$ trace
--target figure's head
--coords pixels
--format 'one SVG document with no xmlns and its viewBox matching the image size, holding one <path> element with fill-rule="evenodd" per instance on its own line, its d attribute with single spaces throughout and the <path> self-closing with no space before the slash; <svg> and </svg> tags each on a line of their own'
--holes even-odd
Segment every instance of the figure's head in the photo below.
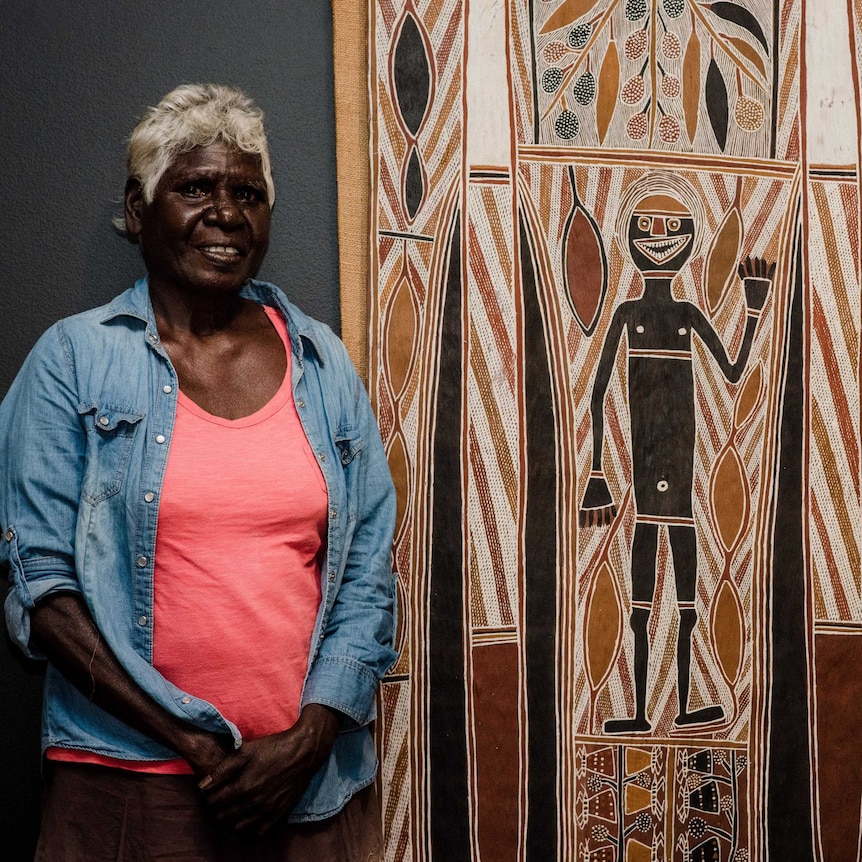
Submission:
<svg viewBox="0 0 862 862">
<path fill-rule="evenodd" d="M 685 263 L 699 251 L 701 226 L 703 222 L 703 210 L 701 202 L 690 185 L 677 175 L 666 172 L 652 172 L 641 177 L 627 188 L 620 203 L 617 225 L 619 240 L 639 271 L 649 277 L 672 277 L 681 270 Z"/>
<path fill-rule="evenodd" d="M 156 106 L 147 110 L 134 129 L 129 140 L 127 154 L 127 182 L 135 180 L 140 184 L 143 201 L 151 204 L 159 181 L 178 156 L 200 146 L 221 143 L 232 149 L 259 157 L 266 188 L 268 206 L 273 207 L 275 196 L 268 146 L 263 124 L 263 114 L 251 99 L 237 88 L 211 84 L 180 85 L 166 95 Z M 123 219 L 117 219 L 117 226 L 122 228 Z"/>
</svg>

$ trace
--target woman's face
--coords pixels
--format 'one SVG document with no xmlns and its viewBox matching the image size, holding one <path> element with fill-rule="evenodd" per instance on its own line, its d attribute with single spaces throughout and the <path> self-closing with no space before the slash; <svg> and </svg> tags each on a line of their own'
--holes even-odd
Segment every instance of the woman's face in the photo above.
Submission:
<svg viewBox="0 0 862 862">
<path fill-rule="evenodd" d="M 143 203 L 138 183 L 131 183 L 126 192 L 126 221 L 129 234 L 137 238 L 149 275 L 151 287 L 160 290 L 200 293 L 232 293 L 257 272 L 269 245 L 270 210 L 259 157 L 232 149 L 220 142 L 179 154 L 160 180 L 151 203 Z"/>
</svg>

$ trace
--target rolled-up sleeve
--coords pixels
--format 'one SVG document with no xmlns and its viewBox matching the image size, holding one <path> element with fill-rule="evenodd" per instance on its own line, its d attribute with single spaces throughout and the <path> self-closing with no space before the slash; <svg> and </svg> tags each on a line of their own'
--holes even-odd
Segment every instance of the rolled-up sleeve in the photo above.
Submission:
<svg viewBox="0 0 862 862">
<path fill-rule="evenodd" d="M 11 637 L 29 657 L 41 657 L 30 645 L 30 611 L 39 600 L 55 592 L 81 592 L 75 572 L 75 536 L 87 435 L 79 418 L 74 360 L 60 323 L 47 331 L 33 349 L 0 406 L 0 566 L 8 570 L 10 587 L 5 602 L 6 624 Z"/>
<path fill-rule="evenodd" d="M 355 520 L 348 544 L 344 549 L 344 564 L 337 593 L 323 633 L 323 639 L 306 684 L 304 702 L 322 703 L 339 710 L 361 727 L 373 720 L 376 713 L 376 694 L 379 682 L 397 658 L 393 643 L 396 618 L 395 587 L 391 553 L 396 508 L 394 487 L 375 418 L 366 393 L 345 352 L 343 372 L 351 382 L 354 417 L 350 425 L 357 445 L 355 449 L 341 451 L 349 500 L 348 507 Z"/>
</svg>

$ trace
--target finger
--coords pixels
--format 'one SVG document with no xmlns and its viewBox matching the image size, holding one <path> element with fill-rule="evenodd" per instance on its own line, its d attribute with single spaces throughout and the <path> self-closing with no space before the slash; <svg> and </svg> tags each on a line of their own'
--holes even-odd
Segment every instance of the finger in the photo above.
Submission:
<svg viewBox="0 0 862 862">
<path fill-rule="evenodd" d="M 210 794 L 223 786 L 241 772 L 244 765 L 244 761 L 234 756 L 227 758 L 217 765 L 212 772 L 199 782 L 198 786 L 201 791 L 206 794 Z"/>
</svg>

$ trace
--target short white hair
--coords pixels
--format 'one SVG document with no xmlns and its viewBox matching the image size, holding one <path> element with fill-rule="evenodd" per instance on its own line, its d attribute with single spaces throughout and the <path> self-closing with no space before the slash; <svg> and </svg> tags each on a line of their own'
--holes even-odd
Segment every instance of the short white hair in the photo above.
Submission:
<svg viewBox="0 0 862 862">
<path fill-rule="evenodd" d="M 207 146 L 219 141 L 242 152 L 259 156 L 269 205 L 274 206 L 275 196 L 268 145 L 263 123 L 263 114 L 251 98 L 237 88 L 213 84 L 184 84 L 172 90 L 156 105 L 145 112 L 130 135 L 127 151 L 127 178 L 140 181 L 144 203 L 151 203 L 160 180 L 177 156 L 200 146 Z M 115 221 L 119 227 L 123 220 L 119 219 Z"/>
</svg>

